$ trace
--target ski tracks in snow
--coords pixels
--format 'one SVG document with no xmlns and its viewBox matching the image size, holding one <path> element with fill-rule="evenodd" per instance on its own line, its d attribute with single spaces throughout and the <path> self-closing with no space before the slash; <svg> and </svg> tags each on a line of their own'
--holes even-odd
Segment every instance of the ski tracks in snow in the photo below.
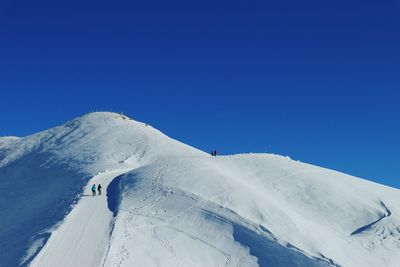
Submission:
<svg viewBox="0 0 400 267">
<path fill-rule="evenodd" d="M 170 255 L 174 260 L 177 267 L 181 267 L 181 265 L 178 258 L 176 257 L 176 253 L 174 248 L 167 239 L 160 235 L 156 230 L 157 226 L 156 226 L 150 221 L 148 221 L 152 237 L 156 240 L 168 251 Z"/>
<path fill-rule="evenodd" d="M 172 223 L 176 220 L 207 202 L 222 198 L 226 200 L 229 196 L 228 188 L 221 184 L 221 194 L 215 196 L 211 199 L 200 199 L 191 197 L 190 194 L 185 196 L 189 197 L 196 202 L 169 218 L 158 216 L 160 212 L 164 214 L 168 212 L 164 209 L 159 210 L 155 207 L 163 202 L 174 193 L 175 186 L 179 183 L 183 176 L 176 179 L 166 187 L 163 178 L 168 167 L 168 163 L 162 163 L 154 175 L 153 178 L 149 184 L 147 193 L 136 201 L 137 205 L 126 210 L 124 216 L 120 217 L 122 224 L 122 237 L 125 241 L 120 242 L 120 245 L 115 266 L 123 266 L 130 255 L 123 244 L 126 244 L 138 235 L 153 239 L 168 253 L 173 261 L 175 266 L 180 267 L 184 266 L 179 258 L 173 245 L 169 239 L 161 234 L 159 230 L 163 228 L 167 228 L 177 233 L 182 234 L 195 241 L 200 242 L 216 251 L 225 258 L 225 262 L 223 266 L 229 266 L 232 260 L 232 256 L 228 253 L 208 242 L 188 232 L 173 226 Z M 153 208 L 155 210 L 150 212 Z"/>
<path fill-rule="evenodd" d="M 232 258 L 230 254 L 226 252 L 212 244 L 204 240 L 185 231 L 174 227 L 169 225 L 165 227 L 167 227 L 175 231 L 185 235 L 191 239 L 197 241 L 198 241 L 213 249 L 225 257 L 225 261 L 224 266 L 228 266 L 230 263 Z"/>
</svg>

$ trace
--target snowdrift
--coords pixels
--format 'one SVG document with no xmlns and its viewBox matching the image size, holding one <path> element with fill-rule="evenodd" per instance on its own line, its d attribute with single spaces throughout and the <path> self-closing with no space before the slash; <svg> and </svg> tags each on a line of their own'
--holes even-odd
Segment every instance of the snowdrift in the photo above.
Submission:
<svg viewBox="0 0 400 267">
<path fill-rule="evenodd" d="M 400 194 L 398 190 L 334 171 L 294 161 L 285 157 L 269 154 L 248 154 L 214 157 L 170 138 L 148 125 L 119 114 L 101 112 L 88 114 L 55 128 L 22 138 L 10 137 L 0 138 L 0 208 L 2 215 L 0 223 L 0 266 L 190 266 L 397 266 L 400 259 Z M 90 186 L 101 183 L 103 187 L 103 196 L 91 197 Z"/>
</svg>

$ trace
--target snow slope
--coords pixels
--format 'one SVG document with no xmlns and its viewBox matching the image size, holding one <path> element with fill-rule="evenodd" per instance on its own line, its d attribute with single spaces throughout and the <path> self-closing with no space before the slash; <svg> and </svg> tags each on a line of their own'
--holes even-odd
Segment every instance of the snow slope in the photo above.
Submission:
<svg viewBox="0 0 400 267">
<path fill-rule="evenodd" d="M 0 252 L 0 266 L 183 266 L 397 266 L 400 258 L 400 192 L 395 189 L 326 169 L 294 161 L 281 156 L 268 154 L 249 154 L 214 157 L 170 138 L 150 126 L 118 114 L 101 112 L 88 114 L 58 127 L 25 138 L 0 138 L 0 209 L 3 215 L 0 224 Z M 91 184 L 103 184 L 103 196 L 92 198 L 90 191 Z"/>
</svg>

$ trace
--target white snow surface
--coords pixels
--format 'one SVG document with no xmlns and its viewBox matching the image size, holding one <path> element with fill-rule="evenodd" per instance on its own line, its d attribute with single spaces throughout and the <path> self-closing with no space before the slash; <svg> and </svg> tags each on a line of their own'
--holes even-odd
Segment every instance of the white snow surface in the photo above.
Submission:
<svg viewBox="0 0 400 267">
<path fill-rule="evenodd" d="M 286 157 L 269 154 L 246 154 L 214 157 L 170 138 L 148 125 L 116 113 L 98 112 L 85 115 L 60 126 L 23 138 L 12 137 L 0 138 L 0 266 L 35 266 L 43 267 L 66 266 L 82 267 L 113 266 L 199 266 L 203 267 L 232 266 L 400 266 L 400 195 L 399 190 L 334 171 L 294 161 Z M 101 183 L 103 190 L 102 196 L 91 196 L 90 186 Z"/>
</svg>

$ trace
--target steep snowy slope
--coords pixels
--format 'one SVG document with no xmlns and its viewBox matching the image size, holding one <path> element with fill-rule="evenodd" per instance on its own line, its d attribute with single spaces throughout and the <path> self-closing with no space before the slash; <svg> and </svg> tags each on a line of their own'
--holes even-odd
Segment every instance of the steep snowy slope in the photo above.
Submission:
<svg viewBox="0 0 400 267">
<path fill-rule="evenodd" d="M 397 266 L 400 259 L 400 194 L 398 190 L 329 170 L 298 162 L 280 156 L 267 154 L 254 154 L 214 157 L 169 138 L 150 126 L 114 113 L 91 113 L 60 126 L 25 138 L 0 138 L 0 209 L 4 215 L 0 223 L 0 252 L 0 266 L 30 265 L 35 266 L 251 266 Z M 89 187 L 99 183 L 103 184 L 104 194 L 98 198 L 90 196 Z"/>
<path fill-rule="evenodd" d="M 22 257 L 27 261 L 37 252 L 32 248 L 40 248 L 49 236 L 49 232 L 71 209 L 73 204 L 80 198 L 83 188 L 92 177 L 101 172 L 138 165 L 141 162 L 151 159 L 153 150 L 168 146 L 184 151 L 190 148 L 166 137 L 156 130 L 141 123 L 135 122 L 121 115 L 110 113 L 94 113 L 76 119 L 61 126 L 24 138 L 0 138 L 0 208 L 2 216 L 0 222 L 0 250 L 8 253 L 0 253 L 0 266 L 17 266 Z"/>
</svg>

